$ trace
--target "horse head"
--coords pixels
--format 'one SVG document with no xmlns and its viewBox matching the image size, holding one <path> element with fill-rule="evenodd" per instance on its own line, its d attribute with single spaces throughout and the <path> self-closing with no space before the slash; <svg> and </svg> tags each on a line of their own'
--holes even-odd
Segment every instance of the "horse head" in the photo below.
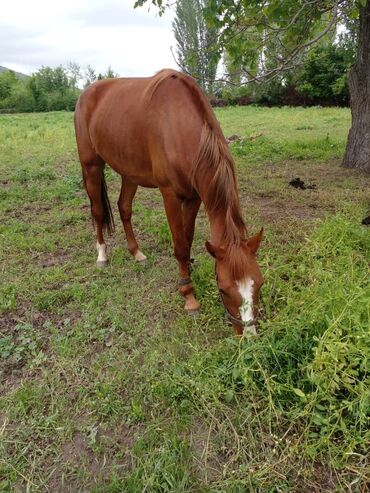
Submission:
<svg viewBox="0 0 370 493">
<path fill-rule="evenodd" d="M 263 227 L 260 232 L 249 239 L 241 240 L 239 244 L 220 246 L 216 246 L 207 241 L 206 246 L 207 250 L 215 259 L 215 268 L 218 287 L 225 309 L 229 319 L 237 333 L 241 335 L 245 332 L 250 332 L 256 335 L 256 325 L 258 310 L 259 295 L 260 289 L 263 283 L 263 278 L 258 264 L 256 258 L 256 254 L 263 236 Z"/>
</svg>

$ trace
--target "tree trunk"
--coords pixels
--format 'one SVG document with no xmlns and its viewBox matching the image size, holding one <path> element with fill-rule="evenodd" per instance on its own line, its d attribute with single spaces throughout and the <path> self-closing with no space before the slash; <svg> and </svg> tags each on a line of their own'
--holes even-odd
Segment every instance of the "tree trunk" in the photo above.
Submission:
<svg viewBox="0 0 370 493">
<path fill-rule="evenodd" d="M 358 40 L 357 57 L 356 61 L 350 71 L 349 78 L 349 85 L 351 105 L 352 121 L 352 126 L 349 132 L 346 149 L 342 164 L 343 167 L 360 169 L 370 172 L 370 0 L 367 0 L 365 8 L 360 4 L 360 14 L 359 19 L 360 23 Z"/>
</svg>

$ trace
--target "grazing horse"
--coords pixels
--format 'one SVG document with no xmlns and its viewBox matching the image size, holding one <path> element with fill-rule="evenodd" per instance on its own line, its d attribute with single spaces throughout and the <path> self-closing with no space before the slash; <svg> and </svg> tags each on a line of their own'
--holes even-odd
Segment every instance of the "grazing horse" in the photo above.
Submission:
<svg viewBox="0 0 370 493">
<path fill-rule="evenodd" d="M 146 258 L 139 248 L 131 225 L 132 203 L 138 186 L 159 188 L 163 198 L 165 210 L 173 239 L 174 253 L 179 265 L 179 290 L 185 299 L 185 311 L 195 312 L 201 307 L 195 298 L 190 273 L 190 253 L 194 232 L 195 221 L 201 202 L 203 202 L 210 222 L 211 241 L 206 243 L 207 250 L 214 258 L 218 286 L 227 315 L 239 336 L 245 331 L 254 333 L 259 293 L 263 280 L 255 255 L 262 239 L 263 229 L 252 238 L 246 239 L 246 229 L 242 216 L 236 182 L 233 159 L 219 124 L 207 99 L 193 79 L 176 71 L 166 69 L 149 78 L 123 78 L 102 80 L 94 83 L 82 93 L 76 106 L 75 117 L 76 138 L 85 187 L 91 202 L 91 210 L 97 231 L 97 264 L 103 267 L 107 262 L 106 247 L 103 236 L 103 229 L 112 232 L 114 225 L 104 175 L 105 162 L 109 164 L 121 177 L 122 183 L 118 206 L 131 255 L 140 262 Z"/>
</svg>

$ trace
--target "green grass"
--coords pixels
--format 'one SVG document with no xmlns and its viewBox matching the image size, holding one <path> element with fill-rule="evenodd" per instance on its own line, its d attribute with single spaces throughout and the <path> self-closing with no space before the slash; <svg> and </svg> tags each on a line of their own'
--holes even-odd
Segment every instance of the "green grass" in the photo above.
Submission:
<svg viewBox="0 0 370 493">
<path fill-rule="evenodd" d="M 346 138 L 350 121 L 350 111 L 346 108 L 327 108 L 315 107 L 307 108 L 297 107 L 269 108 L 249 106 L 245 107 L 229 107 L 216 109 L 217 115 L 226 136 L 230 134 L 237 134 L 243 137 L 255 136 L 261 133 L 272 140 L 286 142 L 295 141 L 306 142 L 328 136 L 335 138 L 342 142 Z"/>
<path fill-rule="evenodd" d="M 0 492 L 164 492 L 245 493 L 367 491 L 369 480 L 369 350 L 370 346 L 369 233 L 360 221 L 368 212 L 369 197 L 368 176 L 338 167 L 349 123 L 348 109 L 272 109 L 248 107 L 219 109 L 217 113 L 226 135 L 237 134 L 243 138 L 231 146 L 236 162 L 242 206 L 251 234 L 263 224 L 267 233 L 258 257 L 266 280 L 262 292 L 262 311 L 258 339 L 237 340 L 226 323 L 216 288 L 213 261 L 203 249 L 209 230 L 204 210 L 200 211 L 194 245 L 194 284 L 203 309 L 196 319 L 185 316 L 182 300 L 176 291 L 177 269 L 159 192 L 140 189 L 135 200 L 133 220 L 141 248 L 149 258 L 145 266 L 135 264 L 127 252 L 116 209 L 117 230 L 108 241 L 110 264 L 106 270 L 95 269 L 95 250 L 88 201 L 82 186 L 70 113 L 0 116 L 0 429 Z M 112 205 L 118 200 L 119 179 L 108 169 L 107 178 Z M 287 183 L 297 176 L 318 189 L 295 190 Z"/>
<path fill-rule="evenodd" d="M 239 135 L 243 140 L 232 147 L 237 155 L 245 156 L 249 162 L 276 162 L 286 159 L 298 160 L 313 159 L 323 161 L 330 159 L 338 159 L 343 155 L 346 138 L 350 121 L 350 111 L 345 108 L 321 108 L 317 107 L 309 108 L 266 108 L 250 106 L 246 107 L 230 107 L 217 110 L 217 115 L 220 120 L 226 136 Z"/>
</svg>

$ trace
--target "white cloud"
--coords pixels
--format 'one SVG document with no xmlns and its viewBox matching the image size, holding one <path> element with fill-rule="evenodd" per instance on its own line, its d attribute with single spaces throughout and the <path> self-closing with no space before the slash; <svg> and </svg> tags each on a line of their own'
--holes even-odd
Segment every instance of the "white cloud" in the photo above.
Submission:
<svg viewBox="0 0 370 493">
<path fill-rule="evenodd" d="M 53 3 L 48 0 L 14 0 L 2 6 L 2 14 L 0 20 L 0 65 L 27 73 L 35 71 L 43 65 L 56 66 L 60 64 L 65 65 L 74 60 L 84 69 L 89 63 L 99 72 L 105 71 L 109 65 L 122 76 L 143 76 L 150 75 L 164 67 L 176 67 L 170 49 L 175 43 L 171 28 L 172 12 L 160 18 L 153 9 L 149 13 L 146 8 L 133 9 L 134 0 L 107 0 L 103 3 L 99 0 L 65 0 Z"/>
</svg>

